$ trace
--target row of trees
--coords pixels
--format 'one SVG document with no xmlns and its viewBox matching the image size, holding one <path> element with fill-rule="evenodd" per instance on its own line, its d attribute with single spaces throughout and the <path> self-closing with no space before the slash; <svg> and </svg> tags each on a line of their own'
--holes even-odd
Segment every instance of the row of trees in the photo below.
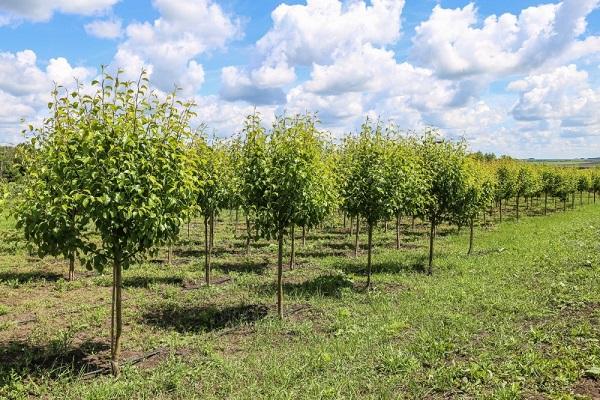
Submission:
<svg viewBox="0 0 600 400">
<path fill-rule="evenodd" d="M 361 220 L 366 223 L 368 246 L 366 287 L 371 287 L 373 230 L 381 221 L 396 220 L 396 247 L 400 246 L 400 219 L 404 216 L 419 217 L 430 224 L 428 273 L 432 273 L 436 229 L 444 222 L 471 226 L 469 254 L 472 250 L 474 220 L 497 205 L 501 219 L 503 202 L 516 198 L 517 217 L 521 199 L 527 202 L 541 194 L 564 199 L 578 191 L 599 191 L 600 175 L 559 168 L 541 167 L 507 160 L 487 161 L 468 155 L 465 142 L 450 142 L 431 129 L 418 136 L 403 135 L 396 127 L 367 119 L 357 134 L 347 136 L 341 143 L 335 145 L 320 127 L 315 114 L 278 116 L 270 128 L 265 127 L 257 113 L 247 117 L 240 135 L 228 140 L 209 140 L 203 131 L 190 128 L 194 104 L 178 100 L 174 92 L 164 97 L 151 92 L 144 71 L 135 83 L 105 74 L 84 91 L 79 86 L 72 93 L 57 87 L 48 106 L 52 115 L 38 128 L 31 127 L 32 140 L 19 155 L 20 167 L 24 174 L 15 214 L 27 240 L 39 255 L 62 256 L 70 262 L 69 278 L 73 279 L 75 259 L 90 269 L 112 268 L 111 356 L 113 373 L 118 375 L 122 328 L 122 271 L 159 247 L 172 245 L 187 220 L 200 213 L 204 221 L 205 284 L 211 282 L 211 259 L 217 215 L 223 210 L 242 210 L 246 221 L 246 245 L 257 236 L 278 241 L 277 282 L 277 314 L 283 318 L 283 271 L 285 238 L 291 235 L 290 268 L 294 265 L 294 228 L 301 227 L 303 231 L 319 226 L 331 213 L 340 210 L 354 222 L 357 244 Z"/>
</svg>

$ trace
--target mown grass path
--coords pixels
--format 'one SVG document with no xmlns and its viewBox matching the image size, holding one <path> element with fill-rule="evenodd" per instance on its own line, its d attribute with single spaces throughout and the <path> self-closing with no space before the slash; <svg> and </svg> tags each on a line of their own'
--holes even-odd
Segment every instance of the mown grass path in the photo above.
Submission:
<svg viewBox="0 0 600 400">
<path fill-rule="evenodd" d="M 374 291 L 362 291 L 366 255 L 351 259 L 353 239 L 335 229 L 310 234 L 305 247 L 298 245 L 296 270 L 285 272 L 286 318 L 282 323 L 274 315 L 275 245 L 262 241 L 254 245 L 250 256 L 244 257 L 243 238 L 233 240 L 230 227 L 222 222 L 216 238 L 215 279 L 222 282 L 207 289 L 202 284 L 200 232 L 193 228 L 190 241 L 184 233 L 172 266 L 156 261 L 134 267 L 124 274 L 124 357 L 133 360 L 153 350 L 156 354 L 126 368 L 120 380 L 101 375 L 88 378 L 80 374 L 100 367 L 107 354 L 110 293 L 110 276 L 79 272 L 77 282 L 64 282 L 65 262 L 28 258 L 22 250 L 0 257 L 0 396 L 12 398 L 42 397 L 107 399 L 112 398 L 274 398 L 287 399 L 310 398 L 571 398 L 600 395 L 600 382 L 594 379 L 595 368 L 600 367 L 600 208 L 590 205 L 571 212 L 527 218 L 477 231 L 474 255 L 466 257 L 468 231 L 455 235 L 449 227 L 441 231 L 433 277 L 422 273 L 426 252 L 425 226 L 414 233 L 405 225 L 402 251 L 393 250 L 394 232 L 378 230 L 374 242 Z"/>
</svg>

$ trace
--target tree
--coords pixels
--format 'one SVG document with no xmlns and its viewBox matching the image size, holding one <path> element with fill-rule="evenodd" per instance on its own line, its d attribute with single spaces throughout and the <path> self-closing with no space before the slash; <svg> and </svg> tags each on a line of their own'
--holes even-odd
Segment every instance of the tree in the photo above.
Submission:
<svg viewBox="0 0 600 400">
<path fill-rule="evenodd" d="M 465 145 L 461 142 L 455 143 L 442 139 L 435 131 L 427 131 L 422 142 L 421 153 L 424 159 L 424 164 L 431 183 L 428 188 L 428 201 L 425 208 L 425 214 L 430 220 L 430 231 L 428 273 L 432 275 L 434 251 L 434 242 L 436 234 L 436 228 L 443 220 L 452 220 L 460 209 L 460 204 L 465 192 L 467 176 L 465 165 L 466 161 Z"/>
<path fill-rule="evenodd" d="M 590 174 L 585 170 L 581 171 L 579 171 L 579 175 L 577 181 L 577 189 L 580 193 L 580 205 L 583 205 L 583 192 L 586 191 L 586 192 L 590 190 L 591 186 L 591 181 Z M 588 199 L 589 201 L 589 197 L 588 195 Z"/>
<path fill-rule="evenodd" d="M 372 256 L 372 239 L 373 229 L 377 222 L 392 215 L 399 199 L 397 190 L 393 185 L 400 182 L 404 177 L 400 178 L 392 173 L 392 148 L 390 140 L 384 136 L 383 128 L 379 122 L 373 124 L 368 118 L 363 124 L 358 137 L 347 143 L 348 147 L 347 153 L 350 158 L 347 164 L 348 168 L 345 185 L 342 191 L 347 209 L 358 217 L 362 216 L 367 224 L 368 244 L 367 277 L 366 287 L 371 288 Z"/>
<path fill-rule="evenodd" d="M 502 201 L 507 200 L 514 196 L 516 189 L 516 173 L 512 160 L 503 159 L 498 162 L 496 173 L 496 179 L 497 185 L 496 187 L 495 198 L 499 206 L 499 214 L 500 222 L 502 222 Z"/>
<path fill-rule="evenodd" d="M 427 200 L 427 190 L 429 185 L 429 181 L 423 164 L 423 160 L 418 154 L 418 149 L 417 142 L 412 138 L 405 139 L 399 136 L 395 129 L 392 129 L 392 139 L 389 143 L 391 153 L 389 158 L 390 166 L 390 184 L 393 191 L 393 213 L 396 219 L 396 249 L 400 249 L 400 222 L 402 215 L 417 215 L 422 213 Z"/>
<path fill-rule="evenodd" d="M 527 198 L 531 196 L 538 191 L 538 182 L 537 177 L 534 170 L 529 166 L 525 164 L 522 164 L 517 171 L 514 189 L 514 193 L 516 202 L 516 216 L 517 222 L 519 219 L 519 207 L 521 198 Z"/>
<path fill-rule="evenodd" d="M 224 143 L 215 140 L 211 147 L 206 142 L 206 138 L 197 138 L 194 142 L 195 162 L 196 160 L 195 170 L 199 184 L 197 198 L 197 204 L 203 216 L 204 221 L 205 243 L 205 281 L 207 286 L 210 285 L 211 275 L 211 258 L 214 242 L 214 234 L 216 218 L 220 210 L 227 205 L 231 190 L 230 185 L 233 175 L 230 153 Z"/>
<path fill-rule="evenodd" d="M 465 188 L 460 203 L 458 215 L 459 220 L 464 223 L 468 223 L 470 228 L 469 245 L 467 254 L 471 254 L 473 249 L 474 229 L 474 220 L 480 212 L 484 212 L 492 200 L 495 192 L 495 178 L 490 168 L 482 163 L 473 160 L 469 160 L 466 164 L 467 178 L 465 184 Z"/>
<path fill-rule="evenodd" d="M 240 182 L 240 191 L 241 205 L 244 211 L 246 218 L 246 254 L 249 253 L 251 237 L 251 219 L 258 222 L 258 211 L 267 208 L 265 194 L 269 183 L 268 178 L 269 171 L 268 168 L 268 160 L 267 147 L 268 139 L 266 130 L 261 123 L 260 115 L 256 112 L 246 117 L 242 133 L 243 143 L 241 149 L 239 164 L 239 168 L 241 177 Z"/>
<path fill-rule="evenodd" d="M 95 228 L 99 240 L 91 240 L 83 235 L 84 251 L 82 259 L 86 267 L 101 270 L 108 265 L 113 266 L 111 334 L 111 365 L 113 374 L 118 375 L 122 330 L 122 271 L 145 256 L 147 252 L 167 242 L 177 235 L 183 221 L 181 214 L 192 204 L 194 183 L 191 159 L 184 141 L 189 134 L 188 122 L 193 115 L 192 104 L 178 101 L 174 92 L 162 99 L 149 91 L 146 73 L 142 72 L 137 82 L 124 81 L 103 72 L 101 80 L 92 82 L 91 95 L 74 94 L 68 106 L 74 116 L 73 128 L 57 135 L 67 141 L 69 153 L 63 156 L 69 159 L 56 181 L 61 185 L 68 185 L 70 199 L 83 220 Z M 50 146 L 54 140 L 41 139 L 44 144 Z M 48 224 L 40 224 L 39 229 L 50 230 Z M 60 97 L 59 104 L 66 104 L 67 100 Z"/>
</svg>

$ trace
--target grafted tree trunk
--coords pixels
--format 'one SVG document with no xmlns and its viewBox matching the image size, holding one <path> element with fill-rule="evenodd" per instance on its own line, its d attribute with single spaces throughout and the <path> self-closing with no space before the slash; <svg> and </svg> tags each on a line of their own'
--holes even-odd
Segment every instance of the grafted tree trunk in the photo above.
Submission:
<svg viewBox="0 0 600 400">
<path fill-rule="evenodd" d="M 358 256 L 359 246 L 359 236 L 360 224 L 360 220 L 358 216 L 356 218 L 355 243 L 355 246 L 354 257 L 356 257 Z"/>
<path fill-rule="evenodd" d="M 210 217 L 207 215 L 204 216 L 205 246 L 205 282 L 207 286 L 210 286 L 211 264 L 211 243 L 210 237 L 211 235 L 209 226 L 212 224 L 209 221 Z"/>
<path fill-rule="evenodd" d="M 306 243 L 306 227 L 304 224 L 302 227 L 302 246 L 304 247 Z"/>
<path fill-rule="evenodd" d="M 111 369 L 112 373 L 116 378 L 120 373 L 119 360 L 121 348 L 122 322 L 122 268 L 120 260 L 115 260 L 113 264 L 113 277 L 112 300 L 111 327 Z"/>
<path fill-rule="evenodd" d="M 502 199 L 500 199 L 499 202 L 499 218 L 501 224 L 502 221 Z"/>
<path fill-rule="evenodd" d="M 249 216 L 247 215 L 245 216 L 246 222 L 246 252 L 245 250 L 246 255 L 249 255 L 250 250 L 251 230 Z"/>
<path fill-rule="evenodd" d="M 167 264 L 170 265 L 172 264 L 172 246 L 170 243 L 167 248 Z"/>
<path fill-rule="evenodd" d="M 237 238 L 237 233 L 239 221 L 239 210 L 240 209 L 236 208 L 235 213 L 234 230 L 234 238 Z"/>
<path fill-rule="evenodd" d="M 400 248 L 400 238 L 401 220 L 401 215 L 398 213 L 396 217 L 396 249 L 399 250 Z"/>
<path fill-rule="evenodd" d="M 282 281 L 283 275 L 283 247 L 284 229 L 280 227 L 278 234 L 278 261 L 277 284 L 277 305 L 278 317 L 283 320 L 283 285 Z"/>
<path fill-rule="evenodd" d="M 291 247 L 290 258 L 289 267 L 292 271 L 295 265 L 295 224 L 292 224 L 291 229 Z"/>
<path fill-rule="evenodd" d="M 468 253 L 466 254 L 471 255 L 472 253 L 473 246 L 474 230 L 474 217 L 471 217 L 470 220 L 470 229 L 469 244 Z"/>
<path fill-rule="evenodd" d="M 367 279 L 366 288 L 369 289 L 371 288 L 371 284 L 372 264 L 372 239 L 373 225 L 372 223 L 368 223 L 368 249 L 367 270 Z"/>
<path fill-rule="evenodd" d="M 429 251 L 428 270 L 428 274 L 432 276 L 433 267 L 434 247 L 434 243 L 436 228 L 436 219 L 433 215 L 430 219 L 430 230 Z"/>
<path fill-rule="evenodd" d="M 69 257 L 69 273 L 68 280 L 70 281 L 74 281 L 75 279 L 75 275 L 74 271 L 75 265 L 75 252 L 70 252 Z"/>
</svg>

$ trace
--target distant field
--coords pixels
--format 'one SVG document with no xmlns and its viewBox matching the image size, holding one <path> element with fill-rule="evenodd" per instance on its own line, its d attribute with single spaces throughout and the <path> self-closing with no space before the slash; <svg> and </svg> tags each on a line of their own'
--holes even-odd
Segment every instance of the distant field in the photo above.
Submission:
<svg viewBox="0 0 600 400">
<path fill-rule="evenodd" d="M 528 159 L 524 161 L 539 164 L 558 165 L 568 167 L 590 168 L 600 166 L 600 158 L 590 158 L 588 159 Z"/>
</svg>

